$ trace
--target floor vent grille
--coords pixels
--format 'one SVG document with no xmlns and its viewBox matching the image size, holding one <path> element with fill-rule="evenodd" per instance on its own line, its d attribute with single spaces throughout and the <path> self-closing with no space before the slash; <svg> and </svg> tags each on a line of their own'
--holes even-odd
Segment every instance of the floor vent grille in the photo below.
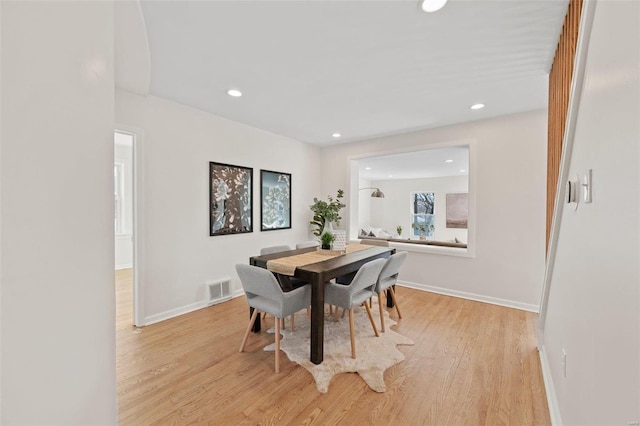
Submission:
<svg viewBox="0 0 640 426">
<path fill-rule="evenodd" d="M 226 301 L 231 299 L 230 282 L 230 278 L 225 278 L 221 280 L 208 283 L 209 291 L 209 298 L 208 305 L 211 306 L 211 305 Z"/>
</svg>

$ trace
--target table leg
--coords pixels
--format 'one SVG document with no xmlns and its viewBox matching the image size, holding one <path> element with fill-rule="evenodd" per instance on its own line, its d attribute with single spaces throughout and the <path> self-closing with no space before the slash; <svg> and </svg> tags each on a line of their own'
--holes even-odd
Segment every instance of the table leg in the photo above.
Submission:
<svg viewBox="0 0 640 426">
<path fill-rule="evenodd" d="M 393 300 L 391 296 L 390 292 L 387 288 L 386 293 L 386 304 L 388 308 L 393 308 L 394 306 Z M 395 285 L 392 286 L 393 288 L 395 292 Z"/>
<path fill-rule="evenodd" d="M 312 289 L 311 302 L 311 330 L 310 353 L 310 360 L 315 364 L 320 364 L 323 360 L 323 346 L 324 324 L 324 278 L 321 273 L 315 276 L 314 276 L 311 282 Z"/>
<path fill-rule="evenodd" d="M 254 324 L 252 328 L 253 333 L 257 333 L 261 331 L 261 315 L 257 315 Z M 250 307 L 249 318 L 253 314 L 254 308 Z"/>
</svg>

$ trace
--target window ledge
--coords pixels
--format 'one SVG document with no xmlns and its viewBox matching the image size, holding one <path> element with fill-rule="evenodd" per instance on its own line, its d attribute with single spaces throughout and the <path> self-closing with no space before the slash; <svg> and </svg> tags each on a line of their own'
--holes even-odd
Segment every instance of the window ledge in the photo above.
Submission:
<svg viewBox="0 0 640 426">
<path fill-rule="evenodd" d="M 458 243 L 453 243 L 431 240 L 415 240 L 388 238 L 360 237 L 360 242 L 366 244 L 368 240 L 381 240 L 389 242 L 389 246 L 398 249 L 411 252 L 423 253 L 472 258 L 475 257 L 474 253 L 466 244 Z"/>
</svg>

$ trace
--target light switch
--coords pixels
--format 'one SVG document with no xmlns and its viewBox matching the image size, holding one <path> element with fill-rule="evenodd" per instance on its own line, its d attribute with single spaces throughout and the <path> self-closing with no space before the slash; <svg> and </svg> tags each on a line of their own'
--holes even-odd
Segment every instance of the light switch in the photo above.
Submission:
<svg viewBox="0 0 640 426">
<path fill-rule="evenodd" d="M 582 186 L 583 188 L 583 198 L 585 203 L 591 203 L 592 201 L 592 169 L 588 169 L 583 178 Z"/>
</svg>

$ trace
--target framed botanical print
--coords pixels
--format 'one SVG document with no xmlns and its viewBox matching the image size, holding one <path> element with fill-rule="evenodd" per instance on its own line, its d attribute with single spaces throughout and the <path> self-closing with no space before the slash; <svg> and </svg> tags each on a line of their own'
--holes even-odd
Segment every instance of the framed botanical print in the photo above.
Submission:
<svg viewBox="0 0 640 426">
<path fill-rule="evenodd" d="M 291 228 L 291 174 L 266 170 L 261 170 L 260 180 L 261 184 L 261 231 L 267 231 Z"/>
<path fill-rule="evenodd" d="M 215 162 L 209 162 L 210 212 L 210 236 L 213 236 L 253 232 L 253 225 L 252 221 L 253 215 L 253 169 L 245 167 Z"/>
</svg>

